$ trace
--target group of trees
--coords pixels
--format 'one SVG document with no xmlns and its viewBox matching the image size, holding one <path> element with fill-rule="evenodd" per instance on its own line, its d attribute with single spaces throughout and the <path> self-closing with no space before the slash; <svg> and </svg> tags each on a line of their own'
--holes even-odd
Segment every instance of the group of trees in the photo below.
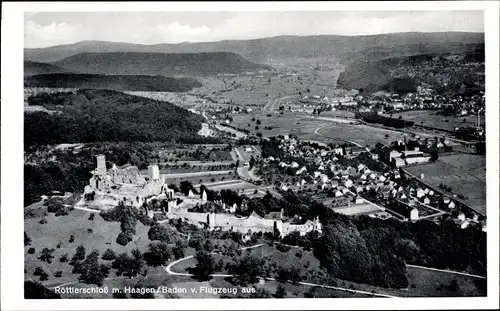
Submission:
<svg viewBox="0 0 500 311">
<path fill-rule="evenodd" d="M 117 243 L 123 246 L 127 245 L 131 241 L 136 232 L 135 228 L 139 217 L 139 211 L 131 206 L 127 206 L 121 201 L 118 206 L 110 210 L 101 212 L 100 214 L 103 219 L 107 221 L 118 221 L 122 224 L 120 225 L 121 231 L 116 240 Z"/>
<path fill-rule="evenodd" d="M 376 113 L 356 113 L 356 117 L 361 119 L 366 122 L 371 123 L 375 123 L 382 124 L 389 127 L 400 128 L 411 126 L 413 126 L 414 122 L 412 121 L 407 121 L 403 119 L 397 118 L 398 119 L 395 118 L 385 117 Z"/>
</svg>

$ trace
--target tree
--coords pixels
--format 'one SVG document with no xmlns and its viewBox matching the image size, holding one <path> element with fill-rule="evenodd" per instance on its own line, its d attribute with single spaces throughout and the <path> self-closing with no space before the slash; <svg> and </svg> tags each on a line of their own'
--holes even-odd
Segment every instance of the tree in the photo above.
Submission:
<svg viewBox="0 0 500 311">
<path fill-rule="evenodd" d="M 187 245 L 182 241 L 180 240 L 176 242 L 176 243 L 172 250 L 175 259 L 179 259 L 184 257 L 185 253 L 185 249 Z"/>
<path fill-rule="evenodd" d="M 68 260 L 68 254 L 66 253 L 62 255 L 59 260 L 61 261 L 59 262 L 67 262 Z"/>
<path fill-rule="evenodd" d="M 116 258 L 116 254 L 115 253 L 112 249 L 108 248 L 104 253 L 101 258 L 104 260 L 114 260 Z"/>
<path fill-rule="evenodd" d="M 171 234 L 170 230 L 166 227 L 158 223 L 156 223 L 152 226 L 151 226 L 148 232 L 148 236 L 151 241 L 158 240 L 167 243 L 169 243 Z"/>
<path fill-rule="evenodd" d="M 50 264 L 52 261 L 52 260 L 54 257 L 53 252 L 54 254 L 55 249 L 44 248 L 41 253 L 40 257 L 38 258 L 42 261 L 44 261 Z"/>
<path fill-rule="evenodd" d="M 139 274 L 143 267 L 142 255 L 136 252 L 134 256 L 129 256 L 128 253 L 122 253 L 118 255 L 115 259 L 112 264 L 112 268 L 117 269 L 116 273 L 118 276 L 125 275 L 131 278 Z"/>
<path fill-rule="evenodd" d="M 163 265 L 167 261 L 171 258 L 172 254 L 172 252 L 167 243 L 163 242 L 154 242 L 149 244 L 148 249 L 149 247 L 149 252 L 147 256 L 145 256 L 148 265 L 155 266 Z"/>
<path fill-rule="evenodd" d="M 279 284 L 276 291 L 274 295 L 275 298 L 285 298 L 287 295 L 287 293 L 284 287 L 280 284 Z"/>
<path fill-rule="evenodd" d="M 36 250 L 34 250 L 36 249 L 32 247 L 30 248 L 29 248 L 27 253 L 30 254 L 34 254 Z"/>
<path fill-rule="evenodd" d="M 28 246 L 30 245 L 32 240 L 31 241 L 31 237 L 30 239 L 24 230 L 24 246 Z"/>
<path fill-rule="evenodd" d="M 53 291 L 48 289 L 38 282 L 30 281 L 25 281 L 24 284 L 24 298 L 27 299 L 59 299 L 62 297 L 61 296 Z"/>
<path fill-rule="evenodd" d="M 102 286 L 104 279 L 108 276 L 109 272 L 109 268 L 104 265 L 100 265 L 98 261 L 99 257 L 99 253 L 97 250 L 93 250 L 92 252 L 88 254 L 81 266 L 80 271 L 79 281 L 88 284 L 95 284 L 99 286 Z"/>
<path fill-rule="evenodd" d="M 195 259 L 197 260 L 197 264 L 194 270 L 194 274 L 197 279 L 201 281 L 209 280 L 210 279 L 210 275 L 214 273 L 215 269 L 215 261 L 212 255 L 208 252 L 204 250 L 200 250 L 196 252 Z"/>
<path fill-rule="evenodd" d="M 132 242 L 132 237 L 129 236 L 123 232 L 120 232 L 118 236 L 117 235 L 116 243 L 123 246 L 127 245 L 131 240 Z"/>
<path fill-rule="evenodd" d="M 240 284 L 245 285 L 256 283 L 261 275 L 264 273 L 263 266 L 264 268 L 264 260 L 248 253 L 241 257 L 240 257 L 235 260 L 235 264 L 232 270 L 233 274 L 236 275 L 238 280 Z"/>
<path fill-rule="evenodd" d="M 193 234 L 189 240 L 189 246 L 197 250 L 202 249 L 200 248 L 204 245 L 205 239 L 205 238 L 202 232 L 195 232 L 197 233 Z"/>
<path fill-rule="evenodd" d="M 75 254 L 72 259 L 72 261 L 77 261 L 85 259 L 85 247 L 83 245 L 79 245 L 76 250 Z"/>
<path fill-rule="evenodd" d="M 183 195 L 188 195 L 190 189 L 191 190 L 194 192 L 193 190 L 194 188 L 192 184 L 188 181 L 182 181 L 180 184 L 180 188 L 179 186 L 181 193 L 185 194 Z"/>
<path fill-rule="evenodd" d="M 74 235 L 71 235 L 69 241 L 69 243 L 73 243 L 75 238 L 74 239 Z"/>
<path fill-rule="evenodd" d="M 430 159 L 430 161 L 437 161 L 439 157 L 438 152 L 436 148 L 434 148 L 429 152 L 431 156 Z"/>
<path fill-rule="evenodd" d="M 400 238 L 395 241 L 395 245 L 394 246 L 395 250 L 395 254 L 402 258 L 404 260 L 408 262 L 413 262 L 417 257 L 421 249 L 417 246 L 413 240 Z"/>
</svg>

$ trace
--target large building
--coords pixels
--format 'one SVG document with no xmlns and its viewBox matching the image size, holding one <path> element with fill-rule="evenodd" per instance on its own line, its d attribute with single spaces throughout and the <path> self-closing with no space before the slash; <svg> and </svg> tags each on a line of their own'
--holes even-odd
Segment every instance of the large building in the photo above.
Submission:
<svg viewBox="0 0 500 311">
<path fill-rule="evenodd" d="M 89 185 L 84 188 L 84 194 L 94 193 L 92 202 L 82 202 L 82 204 L 92 205 L 99 209 L 106 209 L 114 207 L 122 200 L 126 203 L 135 207 L 140 207 L 148 199 L 172 199 L 173 195 L 173 190 L 168 188 L 163 177 L 160 175 L 158 165 L 149 165 L 147 180 L 139 171 L 137 167 L 129 165 L 125 165 L 121 167 L 113 165 L 111 169 L 107 170 L 105 156 L 103 155 L 97 155 L 97 165 L 96 169 L 92 171 L 92 175 L 89 181 Z"/>
</svg>

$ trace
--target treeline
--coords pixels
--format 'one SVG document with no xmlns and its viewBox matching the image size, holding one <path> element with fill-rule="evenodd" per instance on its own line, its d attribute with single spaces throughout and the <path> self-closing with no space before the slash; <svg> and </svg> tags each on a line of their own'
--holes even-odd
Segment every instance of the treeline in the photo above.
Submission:
<svg viewBox="0 0 500 311">
<path fill-rule="evenodd" d="M 51 110 L 56 110 L 62 112 L 50 114 L 43 112 L 26 113 L 24 117 L 25 146 L 64 143 L 76 143 L 109 141 L 113 142 L 124 141 L 141 141 L 145 142 L 160 141 L 165 141 L 185 143 L 218 143 L 217 138 L 203 137 L 197 134 L 203 121 L 202 117 L 169 103 L 156 101 L 151 99 L 129 95 L 120 92 L 100 90 L 80 90 L 76 93 L 62 97 L 56 94 L 53 101 L 50 95 L 45 97 L 43 106 Z"/>
<path fill-rule="evenodd" d="M 109 75 L 87 74 L 59 73 L 54 73 L 50 74 L 44 74 L 25 77 L 24 82 L 25 87 L 40 87 L 63 88 L 96 89 L 103 89 L 121 91 L 155 91 L 178 92 L 185 92 L 190 91 L 194 88 L 203 86 L 200 82 L 192 78 L 177 78 L 161 76 L 131 75 Z"/>
<path fill-rule="evenodd" d="M 369 123 L 373 123 L 382 124 L 389 127 L 400 128 L 406 127 L 415 125 L 413 121 L 406 121 L 406 120 L 387 117 L 385 117 L 376 113 L 359 113 L 359 112 L 355 114 L 356 118 L 362 119 L 364 121 Z"/>
<path fill-rule="evenodd" d="M 378 231 L 386 239 L 394 241 L 393 251 L 404 259 L 408 263 L 444 269 L 449 269 L 459 271 L 467 271 L 474 274 L 486 275 L 486 242 L 487 236 L 485 232 L 473 228 L 461 229 L 457 227 L 450 216 L 445 218 L 443 222 L 439 225 L 429 220 L 421 220 L 414 223 L 402 222 L 395 220 L 383 220 L 363 216 L 353 217 L 353 222 L 361 233 Z"/>
</svg>

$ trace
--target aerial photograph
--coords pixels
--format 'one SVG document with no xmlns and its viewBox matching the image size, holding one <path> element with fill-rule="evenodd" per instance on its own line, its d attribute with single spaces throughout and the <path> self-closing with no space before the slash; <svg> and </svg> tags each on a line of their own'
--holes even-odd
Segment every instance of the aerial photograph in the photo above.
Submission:
<svg viewBox="0 0 500 311">
<path fill-rule="evenodd" d="M 29 299 L 55 299 L 325 298 L 487 297 L 485 41 L 484 11 L 315 11 L 24 12 L 24 200 L 24 253 L 24 298 Z"/>
</svg>

